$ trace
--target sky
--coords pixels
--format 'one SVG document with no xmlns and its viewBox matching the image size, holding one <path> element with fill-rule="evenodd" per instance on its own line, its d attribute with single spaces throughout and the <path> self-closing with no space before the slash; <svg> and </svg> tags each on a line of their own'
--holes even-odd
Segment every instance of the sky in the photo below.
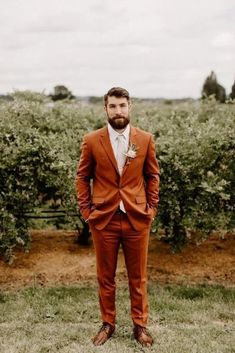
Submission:
<svg viewBox="0 0 235 353">
<path fill-rule="evenodd" d="M 0 94 L 10 93 L 15 90 L 31 90 L 48 94 L 53 92 L 54 85 L 63 84 L 76 96 L 102 96 L 110 87 L 119 86 L 126 88 L 132 96 L 150 98 L 162 97 L 167 98 L 200 97 L 203 82 L 213 69 L 216 73 L 218 82 L 225 87 L 227 93 L 230 93 L 235 79 L 235 0 L 117 0 L 0 0 Z"/>
</svg>

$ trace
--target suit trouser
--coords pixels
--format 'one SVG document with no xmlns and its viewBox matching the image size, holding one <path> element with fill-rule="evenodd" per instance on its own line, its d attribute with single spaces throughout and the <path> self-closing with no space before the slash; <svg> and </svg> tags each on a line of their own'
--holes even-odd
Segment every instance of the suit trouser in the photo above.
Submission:
<svg viewBox="0 0 235 353">
<path fill-rule="evenodd" d="M 96 256 L 97 275 L 99 287 L 99 296 L 100 308 L 103 322 L 109 323 L 113 325 L 115 324 L 116 311 L 115 306 L 115 293 L 116 289 L 115 280 L 119 247 L 122 245 L 129 282 L 129 287 L 131 303 L 131 316 L 134 323 L 142 326 L 146 326 L 148 317 L 147 281 L 147 258 L 150 226 L 140 231 L 134 230 L 125 214 L 115 214 L 107 226 L 102 230 L 98 230 L 91 224 L 91 230 Z"/>
</svg>

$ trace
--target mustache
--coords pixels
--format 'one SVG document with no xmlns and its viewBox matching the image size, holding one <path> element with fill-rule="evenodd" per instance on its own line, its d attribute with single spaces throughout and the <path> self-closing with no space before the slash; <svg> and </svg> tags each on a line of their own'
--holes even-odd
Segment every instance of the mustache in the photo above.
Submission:
<svg viewBox="0 0 235 353">
<path fill-rule="evenodd" d="M 125 118 L 125 116 L 121 115 L 116 115 L 115 114 L 114 119 Z"/>
</svg>

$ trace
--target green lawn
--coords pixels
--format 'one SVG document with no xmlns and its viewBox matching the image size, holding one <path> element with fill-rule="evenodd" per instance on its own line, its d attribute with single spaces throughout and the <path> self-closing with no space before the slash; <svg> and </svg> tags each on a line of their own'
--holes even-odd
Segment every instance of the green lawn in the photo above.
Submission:
<svg viewBox="0 0 235 353">
<path fill-rule="evenodd" d="M 197 287 L 161 286 L 151 283 L 149 287 L 149 297 L 151 312 L 149 326 L 150 332 L 154 335 L 155 342 L 152 348 L 144 349 L 135 342 L 132 335 L 132 325 L 129 313 L 129 296 L 127 288 L 120 285 L 117 292 L 118 312 L 116 332 L 113 337 L 103 346 L 98 348 L 93 346 L 91 339 L 100 326 L 98 305 L 96 288 L 80 286 L 74 287 L 40 288 L 25 289 L 17 292 L 0 292 L 0 353 L 35 353 L 58 352 L 62 353 L 117 352 L 131 352 L 184 353 L 235 353 L 235 289 L 230 288 L 202 286 Z"/>
</svg>

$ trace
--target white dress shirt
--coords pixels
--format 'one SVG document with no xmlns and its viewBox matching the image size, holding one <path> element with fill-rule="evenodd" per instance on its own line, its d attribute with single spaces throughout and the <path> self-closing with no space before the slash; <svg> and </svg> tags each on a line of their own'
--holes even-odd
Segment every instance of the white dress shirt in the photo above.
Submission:
<svg viewBox="0 0 235 353">
<path fill-rule="evenodd" d="M 108 122 L 108 130 L 110 139 L 114 154 L 114 155 L 116 159 L 117 153 L 117 147 L 118 143 L 117 136 L 120 135 L 117 131 L 113 129 L 111 125 Z M 128 150 L 129 142 L 130 129 L 130 125 L 128 124 L 126 127 L 126 129 L 120 134 L 123 135 L 124 137 L 125 144 L 126 150 L 126 151 Z"/>
</svg>

